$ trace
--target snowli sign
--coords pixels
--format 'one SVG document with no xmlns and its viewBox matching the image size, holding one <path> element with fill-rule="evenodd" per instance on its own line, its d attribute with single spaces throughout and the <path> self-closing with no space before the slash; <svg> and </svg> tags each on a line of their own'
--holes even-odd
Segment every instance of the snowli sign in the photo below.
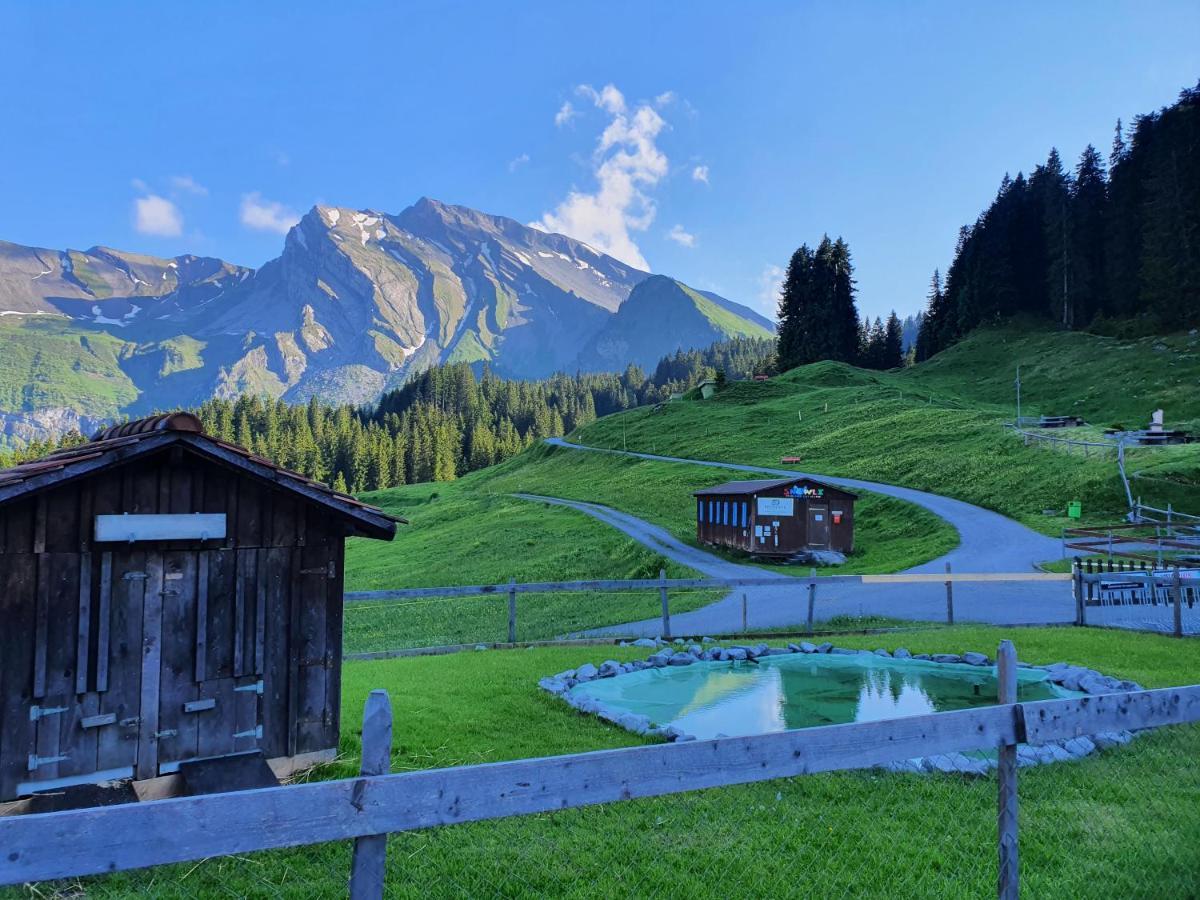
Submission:
<svg viewBox="0 0 1200 900">
<path fill-rule="evenodd" d="M 824 498 L 826 490 L 822 487 L 814 487 L 797 485 L 793 485 L 788 490 L 788 495 L 795 498 L 818 499 Z"/>
</svg>

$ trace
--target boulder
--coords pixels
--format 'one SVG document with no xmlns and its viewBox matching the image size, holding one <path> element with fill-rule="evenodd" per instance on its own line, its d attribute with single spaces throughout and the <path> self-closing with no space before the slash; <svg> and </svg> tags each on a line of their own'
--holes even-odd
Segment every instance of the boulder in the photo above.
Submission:
<svg viewBox="0 0 1200 900">
<path fill-rule="evenodd" d="M 806 641 L 801 641 L 799 644 L 799 650 L 803 653 L 812 653 L 816 652 L 818 648 L 810 642 Z"/>
<path fill-rule="evenodd" d="M 887 650 L 883 648 L 879 648 L 874 651 L 874 655 L 881 657 L 887 658 L 891 658 L 892 654 Z"/>
<path fill-rule="evenodd" d="M 597 677 L 599 672 L 596 666 L 590 663 L 585 663 L 576 670 L 575 678 L 581 682 L 589 681 Z"/>
<path fill-rule="evenodd" d="M 859 651 L 845 648 L 834 647 L 827 652 L 833 655 L 858 655 Z"/>
<path fill-rule="evenodd" d="M 641 638 L 632 642 L 632 646 L 643 648 L 655 648 L 658 646 L 656 640 L 649 638 Z"/>
<path fill-rule="evenodd" d="M 961 663 L 962 657 L 957 654 L 933 654 L 931 658 L 934 662 L 945 664 Z"/>
<path fill-rule="evenodd" d="M 736 647 L 727 650 L 722 658 L 737 661 L 749 659 L 746 648 Z"/>
<path fill-rule="evenodd" d="M 986 666 L 990 664 L 989 658 L 986 654 L 970 651 L 962 654 L 961 658 L 964 663 L 975 666 Z"/>
<path fill-rule="evenodd" d="M 833 644 L 829 642 L 824 642 L 815 648 L 816 653 L 828 653 L 833 648 Z"/>
<path fill-rule="evenodd" d="M 667 660 L 667 664 L 671 666 L 681 666 L 690 665 L 695 662 L 695 657 L 687 653 L 676 653 Z"/>
<path fill-rule="evenodd" d="M 899 659 L 908 659 L 912 657 L 911 652 L 905 648 L 899 648 L 893 653 L 893 657 Z"/>
</svg>

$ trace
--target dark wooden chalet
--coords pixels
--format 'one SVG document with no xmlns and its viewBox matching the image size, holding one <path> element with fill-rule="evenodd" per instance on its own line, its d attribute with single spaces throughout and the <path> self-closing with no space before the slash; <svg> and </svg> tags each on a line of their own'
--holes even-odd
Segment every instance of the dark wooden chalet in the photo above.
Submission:
<svg viewBox="0 0 1200 900">
<path fill-rule="evenodd" d="M 92 441 L 0 472 L 0 802 L 45 789 L 120 779 L 159 779 L 190 761 L 261 752 L 278 775 L 332 757 L 338 747 L 344 538 L 351 535 L 391 540 L 398 519 L 204 433 L 196 416 L 177 412 L 116 426 L 100 432 Z"/>
<path fill-rule="evenodd" d="M 793 478 L 735 481 L 695 491 L 697 506 L 697 537 L 702 543 L 736 548 L 758 556 L 789 557 L 807 550 L 834 550 L 848 555 L 854 547 L 854 503 L 858 496 L 845 490 L 808 478 Z"/>
</svg>

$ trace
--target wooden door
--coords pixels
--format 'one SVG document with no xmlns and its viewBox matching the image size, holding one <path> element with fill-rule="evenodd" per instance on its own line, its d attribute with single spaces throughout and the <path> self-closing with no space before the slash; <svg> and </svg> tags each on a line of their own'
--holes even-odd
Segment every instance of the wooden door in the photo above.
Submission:
<svg viewBox="0 0 1200 900">
<path fill-rule="evenodd" d="M 830 528 L 828 506 L 809 504 L 807 514 L 807 537 L 809 546 L 828 548 L 830 544 Z"/>
<path fill-rule="evenodd" d="M 264 623 L 258 600 L 257 554 L 253 551 L 217 550 L 209 551 L 170 551 L 162 554 L 161 653 L 158 663 L 157 699 L 146 694 L 145 701 L 157 708 L 157 721 L 150 746 L 153 758 L 138 768 L 164 775 L 177 770 L 181 762 L 251 751 L 259 747 L 262 737 L 261 707 L 263 660 L 261 634 Z M 147 630 L 155 628 L 154 615 L 146 617 Z M 152 661 L 146 674 L 148 678 L 155 668 Z"/>
</svg>

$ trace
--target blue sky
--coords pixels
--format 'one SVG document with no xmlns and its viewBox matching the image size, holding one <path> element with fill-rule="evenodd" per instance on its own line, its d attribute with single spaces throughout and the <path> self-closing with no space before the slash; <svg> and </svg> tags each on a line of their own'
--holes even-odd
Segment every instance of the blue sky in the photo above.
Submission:
<svg viewBox="0 0 1200 900">
<path fill-rule="evenodd" d="M 195 252 L 256 266 L 278 254 L 288 221 L 317 202 L 397 212 L 422 195 L 557 227 L 623 257 L 766 310 L 773 280 L 796 246 L 828 234 L 845 236 L 855 255 L 861 309 L 872 315 L 920 308 L 932 269 L 948 265 L 957 230 L 987 205 L 1005 171 L 1029 170 L 1055 145 L 1072 163 L 1089 141 L 1107 154 L 1115 120 L 1159 108 L 1200 77 L 1200 3 L 591 3 L 120 3 L 0 2 L 0 239 L 56 248 L 106 245 L 160 255 Z"/>
</svg>

